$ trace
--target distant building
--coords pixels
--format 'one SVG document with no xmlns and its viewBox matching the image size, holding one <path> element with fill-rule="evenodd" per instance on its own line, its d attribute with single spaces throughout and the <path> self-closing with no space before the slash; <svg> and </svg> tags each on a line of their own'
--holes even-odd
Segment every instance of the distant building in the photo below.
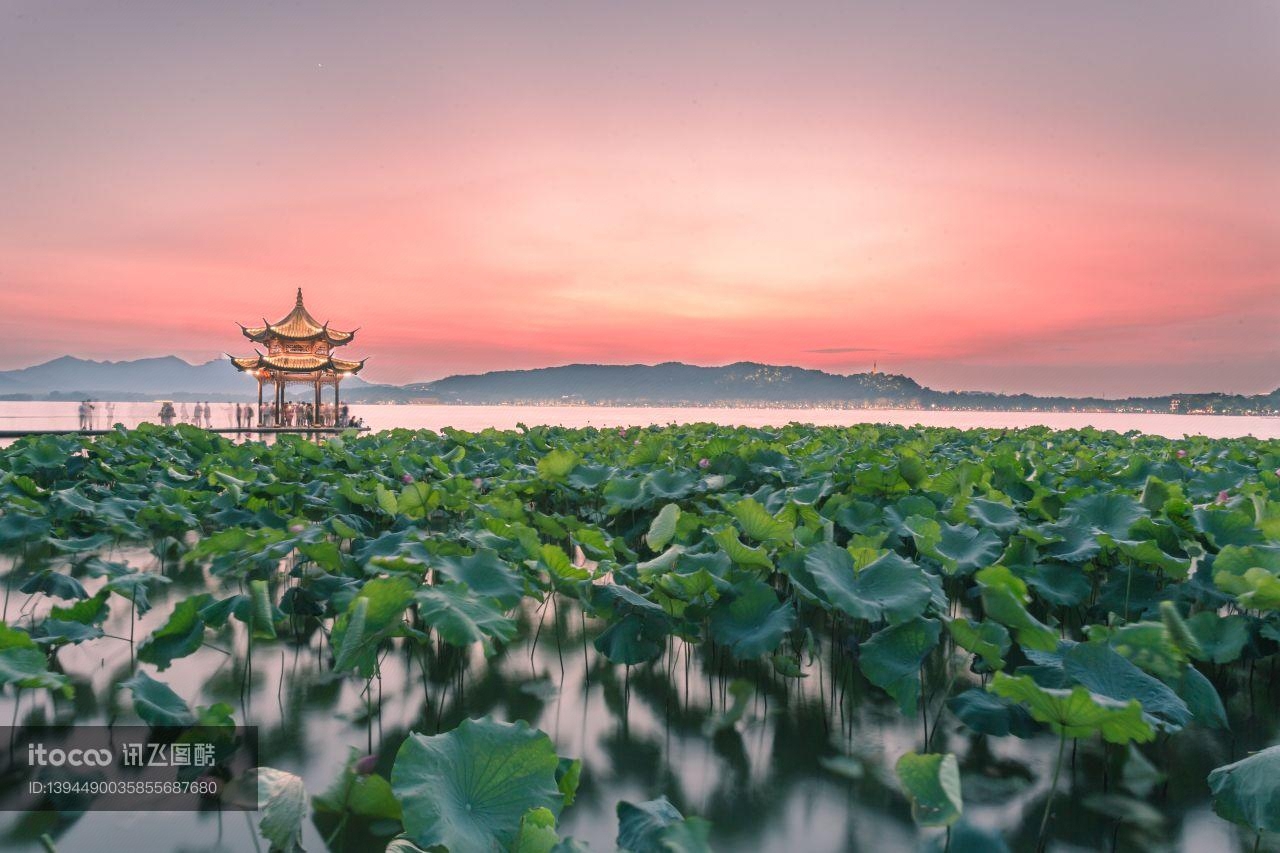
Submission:
<svg viewBox="0 0 1280 853">
<path fill-rule="evenodd" d="M 228 356 L 236 369 L 254 376 L 258 383 L 258 423 L 265 424 L 263 387 L 273 387 L 273 403 L 269 411 L 275 413 L 275 424 L 279 425 L 285 401 L 285 389 L 288 384 L 306 384 L 314 389 L 314 423 L 330 425 L 338 423 L 341 406 L 339 385 L 342 379 L 357 373 L 363 368 L 365 360 L 350 360 L 333 357 L 332 350 L 351 342 L 356 332 L 330 329 L 327 321 L 321 325 L 307 310 L 299 287 L 293 310 L 278 322 L 270 323 L 264 317 L 262 326 L 250 327 L 238 324 L 246 338 L 266 347 L 266 353 L 257 350 L 254 356 L 240 357 Z M 322 390 L 326 385 L 333 387 L 333 408 L 330 412 L 322 403 Z"/>
</svg>

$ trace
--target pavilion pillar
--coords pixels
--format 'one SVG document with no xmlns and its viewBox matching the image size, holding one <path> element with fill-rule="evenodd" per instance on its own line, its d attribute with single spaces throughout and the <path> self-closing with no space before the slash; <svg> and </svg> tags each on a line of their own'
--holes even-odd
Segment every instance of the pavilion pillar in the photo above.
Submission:
<svg viewBox="0 0 1280 853">
<path fill-rule="evenodd" d="M 255 422 L 260 429 L 262 424 L 263 404 L 263 385 L 261 375 L 257 376 L 258 390 L 258 401 Z"/>
<path fill-rule="evenodd" d="M 322 425 L 323 420 L 321 416 L 321 385 L 319 377 L 314 381 L 314 397 L 313 420 L 313 426 L 318 426 Z"/>
<path fill-rule="evenodd" d="M 340 417 L 340 393 L 339 389 L 340 381 L 339 377 L 335 374 L 334 381 L 334 423 L 337 427 Z"/>
</svg>

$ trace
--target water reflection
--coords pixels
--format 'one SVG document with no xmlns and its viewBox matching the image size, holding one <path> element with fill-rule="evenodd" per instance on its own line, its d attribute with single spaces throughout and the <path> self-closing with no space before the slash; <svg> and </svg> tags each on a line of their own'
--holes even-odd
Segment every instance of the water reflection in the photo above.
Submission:
<svg viewBox="0 0 1280 853">
<path fill-rule="evenodd" d="M 891 700 L 861 679 L 848 642 L 831 643 L 824 631 L 803 679 L 785 679 L 766 666 L 736 663 L 714 647 L 671 639 L 663 657 L 651 665 L 616 667 L 597 654 L 591 643 L 601 628 L 563 598 L 546 608 L 529 606 L 519 613 L 520 638 L 486 660 L 477 648 L 395 646 L 381 659 L 381 675 L 370 682 L 331 674 L 327 639 L 312 620 L 298 619 L 279 641 L 250 648 L 241 625 L 233 620 L 192 655 L 155 674 L 193 706 L 227 702 L 238 720 L 259 726 L 262 762 L 300 774 L 314 794 L 338 777 L 351 746 L 376 755 L 380 772 L 389 774 L 396 748 L 410 731 L 433 733 L 451 729 L 469 715 L 525 720 L 551 735 L 559 753 L 584 760 L 578 801 L 562 815 L 561 832 L 612 851 L 618 800 L 640 801 L 664 794 L 683 811 L 712 820 L 714 846 L 721 851 L 908 851 L 940 834 L 917 831 L 892 773 L 898 755 L 924 747 L 926 723 L 932 729 L 932 750 L 956 752 L 962 768 L 967 821 L 1002 833 L 1013 850 L 1033 849 L 1058 739 L 1048 734 L 1028 740 L 977 737 L 940 709 L 946 673 L 938 665 L 927 673 L 922 717 L 904 718 Z M 1115 794 L 1123 749 L 1083 740 L 1072 751 L 1055 807 L 1051 846 L 1061 849 L 1230 849 L 1240 843 L 1231 827 L 1208 812 L 1206 778 L 1209 770 L 1272 742 L 1276 728 L 1274 678 L 1234 681 L 1224 672 L 1219 682 L 1236 734 L 1194 729 L 1161 739 L 1144 751 L 1168 778 L 1148 798 L 1161 815 L 1159 825 L 1135 825 L 1100 815 L 1090 795 Z M 140 641 L 166 620 L 179 596 L 204 590 L 202 572 L 161 564 L 151 551 L 130 548 L 102 557 L 166 573 L 174 582 L 155 591 L 150 611 L 135 614 L 116 597 L 101 639 L 60 649 L 56 663 L 75 681 L 75 699 L 66 701 L 35 690 L 0 697 L 0 711 L 18 724 L 135 722 L 129 695 L 114 688 L 133 671 L 131 636 Z M 39 835 L 48 833 L 62 851 L 113 849 L 207 851 L 254 850 L 253 824 L 240 814 L 12 814 L 0 816 L 0 848 L 39 851 Z M 9 575 L 5 618 L 21 624 L 38 620 L 47 600 L 15 592 L 24 574 L 39 566 L 20 562 Z M 378 850 L 393 827 L 351 820 L 332 839 L 333 850 Z M 707 735 L 708 722 L 729 711 L 739 679 L 751 690 L 739 725 Z M 322 851 L 337 822 L 322 816 L 305 824 L 304 844 Z"/>
</svg>

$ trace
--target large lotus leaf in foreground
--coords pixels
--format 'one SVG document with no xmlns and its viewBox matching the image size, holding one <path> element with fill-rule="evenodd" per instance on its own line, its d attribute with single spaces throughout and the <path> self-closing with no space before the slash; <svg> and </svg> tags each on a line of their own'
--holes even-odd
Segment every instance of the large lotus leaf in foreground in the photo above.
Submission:
<svg viewBox="0 0 1280 853">
<path fill-rule="evenodd" d="M 483 718 L 464 720 L 454 731 L 434 736 L 411 734 L 398 751 L 391 775 L 391 787 L 402 807 L 405 832 L 414 843 L 426 849 L 439 844 L 453 851 L 488 851 L 511 848 L 519 832 L 523 816 L 532 809 L 545 808 L 558 815 L 565 799 L 555 780 L 559 760 L 548 736 L 522 722 L 511 724 Z"/>
</svg>

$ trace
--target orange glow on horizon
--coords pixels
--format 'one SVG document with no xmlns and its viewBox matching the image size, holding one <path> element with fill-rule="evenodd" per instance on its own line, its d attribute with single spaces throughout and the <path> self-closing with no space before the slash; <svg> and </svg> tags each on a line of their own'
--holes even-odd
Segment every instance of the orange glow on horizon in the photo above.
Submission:
<svg viewBox="0 0 1280 853">
<path fill-rule="evenodd" d="M 0 79 L 25 80 L 24 92 L 0 83 L 0 101 L 15 131 L 0 141 L 0 179 L 13 190 L 0 203 L 0 370 L 67 354 L 110 359 L 174 353 L 198 362 L 238 347 L 240 322 L 282 315 L 300 285 L 317 320 L 362 329 L 357 341 L 369 381 L 410 382 L 456 373 L 580 362 L 761 361 L 849 372 L 878 366 L 934 386 L 1113 394 L 1216 388 L 1257 392 L 1280 386 L 1280 163 L 1280 108 L 1271 97 L 1280 62 L 1264 32 L 1280 18 L 1262 7 L 1203 13 L 1235 50 L 1205 71 L 1205 46 L 1152 19 L 1104 34 L 1046 10 L 1009 12 L 1000 41 L 958 35 L 946 12 L 927 20 L 876 8 L 815 7 L 812 20 L 778 20 L 762 5 L 712 29 L 669 10 L 639 22 L 622 11 L 568 7 L 557 23 L 416 10 L 352 21 L 273 10 L 251 27 L 198 21 L 208 11 L 168 9 L 147 19 L 144 34 L 86 43 L 85 54 L 55 76 L 42 71 L 39 47 L 92 27 L 92 18 L 34 11 L 0 35 Z"/>
</svg>

